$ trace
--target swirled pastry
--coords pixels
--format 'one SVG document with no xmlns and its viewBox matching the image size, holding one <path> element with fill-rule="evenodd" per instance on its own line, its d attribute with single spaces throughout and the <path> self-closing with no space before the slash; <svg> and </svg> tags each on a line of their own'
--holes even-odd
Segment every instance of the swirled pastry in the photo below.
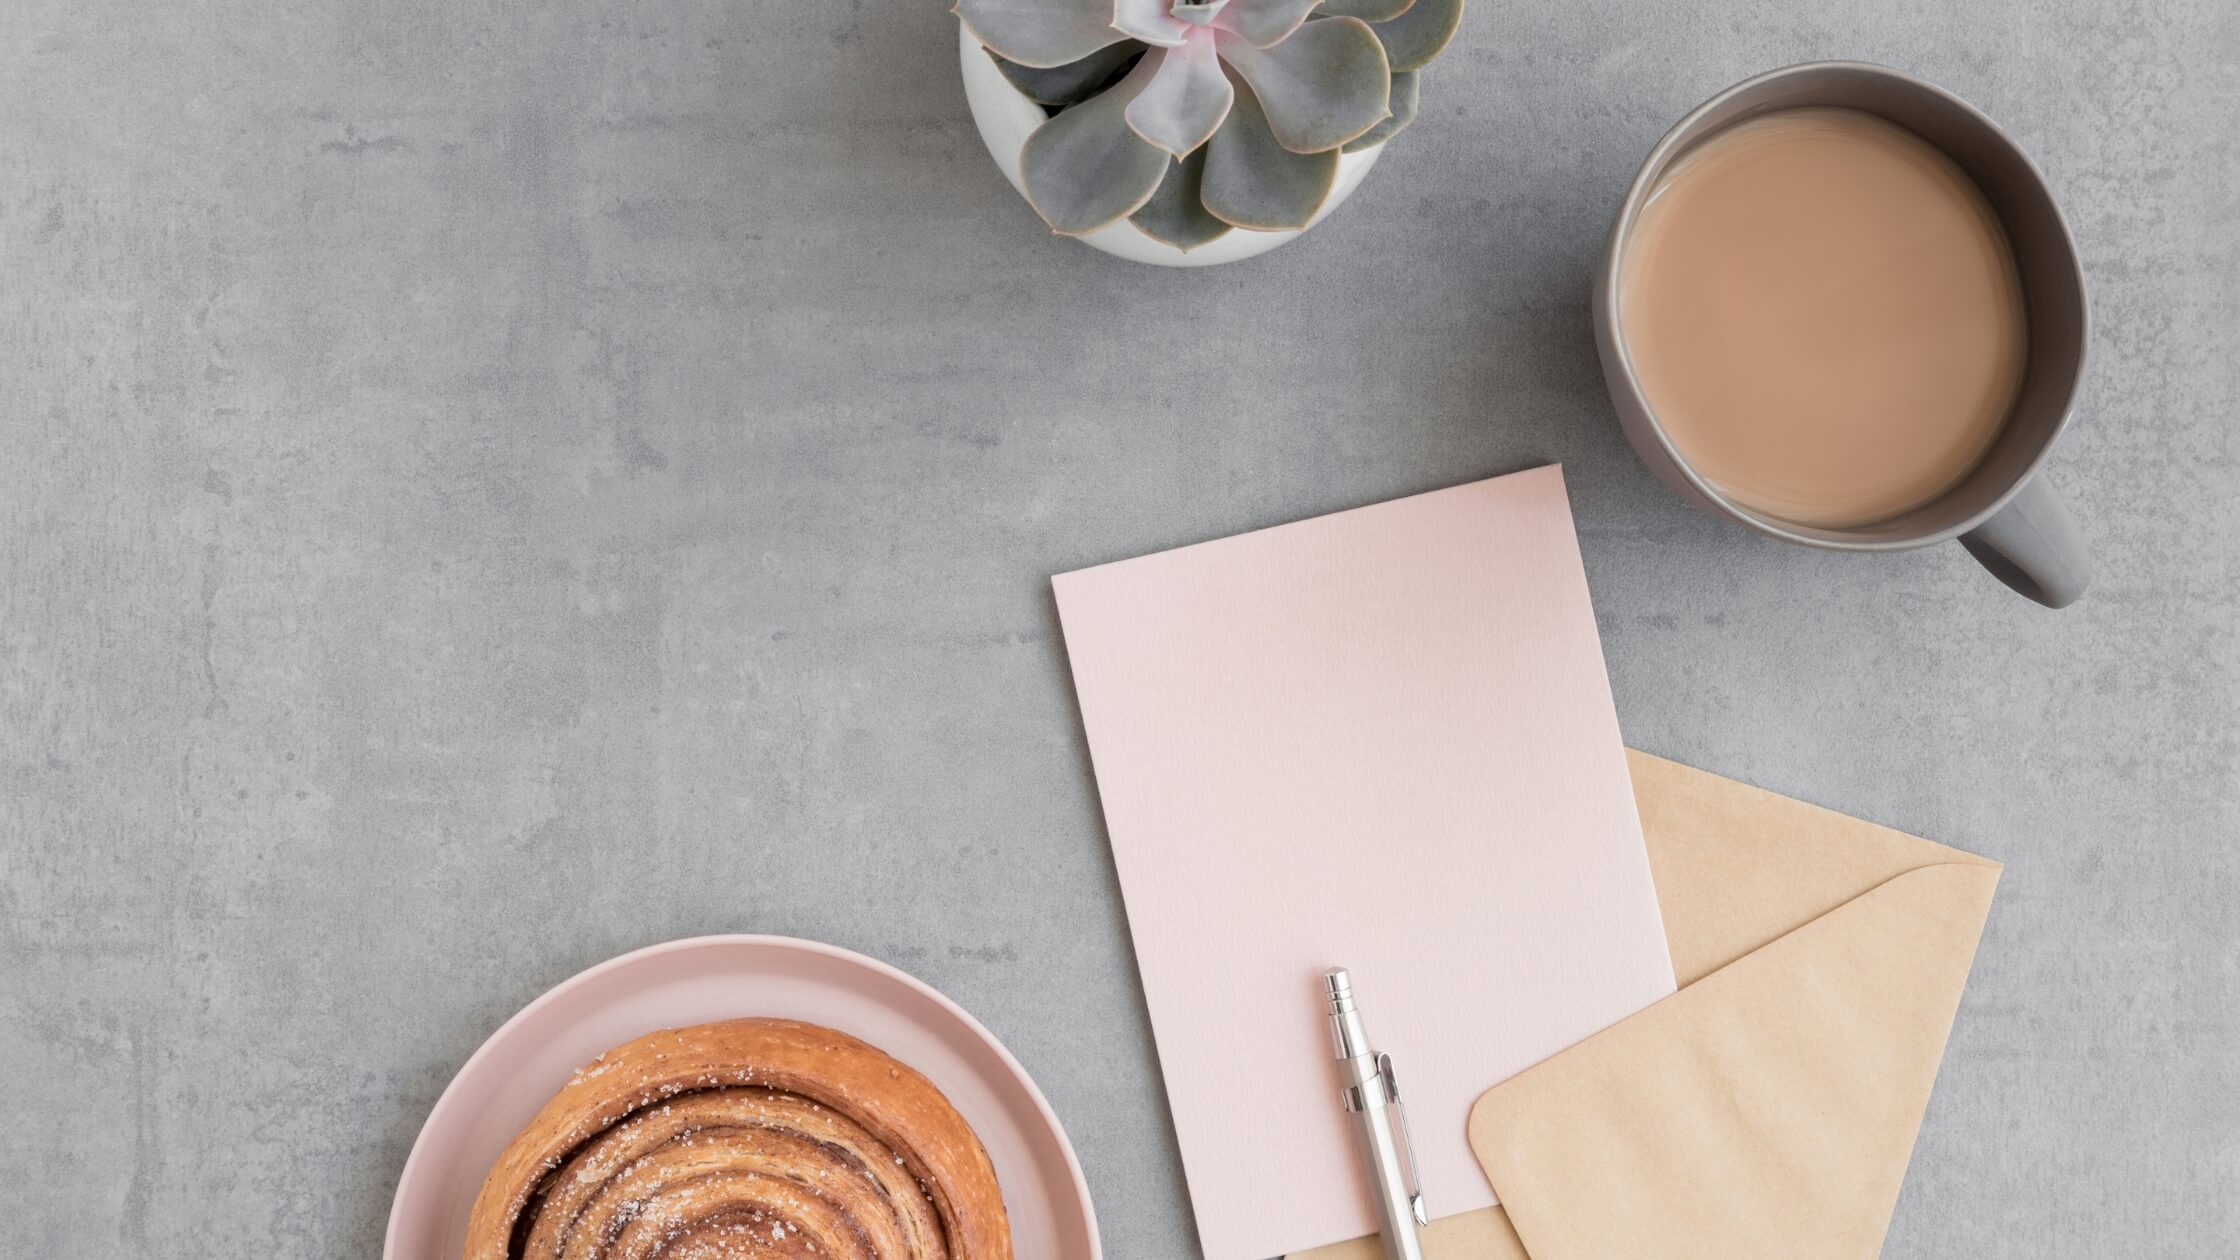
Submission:
<svg viewBox="0 0 2240 1260">
<path fill-rule="evenodd" d="M 972 1129 L 928 1080 L 871 1045 L 831 1029 L 787 1020 L 746 1019 L 657 1032 L 609 1051 L 577 1073 L 500 1155 L 474 1203 L 463 1260 L 747 1260 L 813 1256 L 824 1260 L 1010 1260 L 1008 1224 L 993 1167 Z"/>
</svg>

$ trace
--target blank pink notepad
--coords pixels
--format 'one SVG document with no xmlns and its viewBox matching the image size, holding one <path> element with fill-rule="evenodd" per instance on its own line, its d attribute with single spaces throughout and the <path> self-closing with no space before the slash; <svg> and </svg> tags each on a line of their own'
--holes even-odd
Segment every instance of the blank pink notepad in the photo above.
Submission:
<svg viewBox="0 0 2240 1260">
<path fill-rule="evenodd" d="M 1325 967 L 1348 967 L 1373 1039 L 1394 1057 L 1415 1133 L 1428 1207 L 1435 1217 L 1488 1206 L 1495 1200 L 1464 1139 L 1468 1105 L 1488 1086 L 1673 992 L 1674 982 L 1560 470 L 1548 467 L 1059 576 L 1053 581 L 1203 1248 L 1210 1260 L 1254 1260 L 1367 1234 L 1376 1224 L 1338 1097 L 1318 980 Z"/>
</svg>

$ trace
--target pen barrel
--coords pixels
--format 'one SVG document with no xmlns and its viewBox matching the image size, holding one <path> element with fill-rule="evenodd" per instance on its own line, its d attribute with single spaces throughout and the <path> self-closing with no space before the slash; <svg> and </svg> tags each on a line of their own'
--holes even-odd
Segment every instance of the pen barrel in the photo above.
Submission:
<svg viewBox="0 0 2240 1260">
<path fill-rule="evenodd" d="M 1380 1235 L 1387 1260 L 1424 1260 L 1417 1228 L 1423 1219 L 1412 1148 L 1403 1163 L 1403 1148 L 1409 1144 L 1390 1056 L 1372 1053 L 1363 1021 L 1351 991 L 1350 976 L 1343 968 L 1324 973 L 1329 1022 L 1342 1083 L 1341 1098 L 1352 1119 L 1372 1187 L 1380 1222 Z"/>
<path fill-rule="evenodd" d="M 1351 1112 L 1367 1169 L 1372 1180 L 1385 1253 L 1390 1260 L 1423 1260 L 1417 1223 L 1414 1217 L 1410 1189 L 1403 1177 L 1395 1110 L 1373 1086 L 1368 1092 L 1373 1102 Z"/>
</svg>

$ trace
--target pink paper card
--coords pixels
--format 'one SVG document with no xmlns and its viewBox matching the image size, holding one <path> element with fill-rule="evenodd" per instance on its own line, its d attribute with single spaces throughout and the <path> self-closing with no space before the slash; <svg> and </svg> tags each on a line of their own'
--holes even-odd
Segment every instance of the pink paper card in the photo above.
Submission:
<svg viewBox="0 0 2240 1260">
<path fill-rule="evenodd" d="M 1464 1139 L 1468 1106 L 1485 1088 L 1674 992 L 1674 981 L 1560 469 L 1552 466 L 1058 576 L 1053 582 L 1203 1249 L 1209 1260 L 1257 1260 L 1373 1232 L 1373 1207 L 1339 1100 L 1319 981 L 1324 968 L 1347 966 L 1376 1047 L 1393 1055 L 1416 1140 L 1427 1206 L 1435 1217 L 1486 1207 L 1495 1199 Z"/>
</svg>

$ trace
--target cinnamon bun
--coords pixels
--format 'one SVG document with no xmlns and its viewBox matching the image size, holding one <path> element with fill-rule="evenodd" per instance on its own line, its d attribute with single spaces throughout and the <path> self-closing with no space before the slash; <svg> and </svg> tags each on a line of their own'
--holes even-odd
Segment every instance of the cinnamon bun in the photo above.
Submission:
<svg viewBox="0 0 2240 1260">
<path fill-rule="evenodd" d="M 1010 1260 L 1009 1226 L 991 1161 L 971 1128 L 929 1080 L 871 1045 L 828 1028 L 788 1020 L 744 1019 L 658 1032 L 608 1051 L 578 1072 L 501 1154 L 474 1202 L 463 1260 L 745 1260 L 805 1256 L 829 1260 Z"/>
</svg>

